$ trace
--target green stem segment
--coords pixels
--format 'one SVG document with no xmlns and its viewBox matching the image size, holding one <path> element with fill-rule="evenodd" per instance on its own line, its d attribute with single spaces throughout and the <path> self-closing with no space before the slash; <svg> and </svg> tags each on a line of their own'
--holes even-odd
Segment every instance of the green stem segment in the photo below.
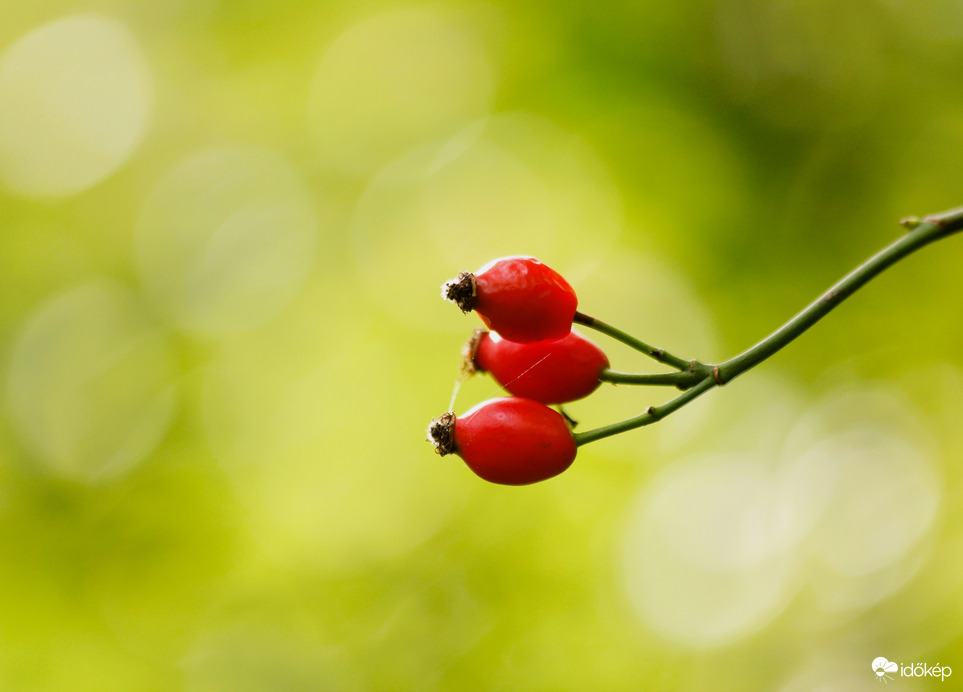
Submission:
<svg viewBox="0 0 963 692">
<path fill-rule="evenodd" d="M 627 420 L 581 433 L 574 433 L 575 442 L 578 446 L 623 432 L 654 423 L 676 411 L 711 389 L 716 386 L 716 382 L 709 376 L 674 399 L 658 407 L 650 406 L 645 413 Z"/>
<path fill-rule="evenodd" d="M 688 370 L 669 373 L 642 374 L 636 373 L 628 373 L 604 369 L 600 375 L 599 379 L 604 382 L 619 384 L 674 386 L 684 390 L 693 387 L 706 377 L 706 373 L 699 370 Z"/>
<path fill-rule="evenodd" d="M 684 360 L 673 355 L 660 348 L 654 347 L 606 323 L 580 312 L 575 312 L 574 323 L 580 324 L 605 334 L 652 358 L 657 361 L 680 370 L 691 370 L 696 361 Z"/>
<path fill-rule="evenodd" d="M 951 211 L 927 217 L 911 231 L 871 257 L 827 290 L 822 295 L 776 331 L 746 351 L 718 365 L 719 384 L 724 384 L 768 358 L 799 336 L 848 297 L 884 270 L 915 251 L 933 242 L 963 230 L 963 207 Z"/>
<path fill-rule="evenodd" d="M 657 407 L 650 407 L 645 413 L 624 421 L 574 435 L 576 443 L 580 445 L 653 423 L 681 408 L 712 388 L 723 385 L 767 359 L 799 336 L 870 280 L 895 263 L 928 244 L 963 230 L 963 207 L 929 216 L 917 223 L 916 219 L 904 223 L 910 231 L 870 258 L 844 277 L 798 314 L 766 338 L 742 353 L 716 366 L 698 364 L 710 372 L 700 382 L 669 402 Z M 688 362 L 670 356 L 671 361 L 656 359 L 682 370 L 689 369 Z M 610 332 L 622 333 L 605 325 L 606 329 L 598 329 L 630 345 L 629 341 Z"/>
</svg>

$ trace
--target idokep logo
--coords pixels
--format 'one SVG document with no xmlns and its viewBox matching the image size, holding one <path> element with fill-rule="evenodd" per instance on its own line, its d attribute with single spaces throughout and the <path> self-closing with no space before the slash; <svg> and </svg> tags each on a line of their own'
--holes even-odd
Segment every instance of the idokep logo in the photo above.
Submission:
<svg viewBox="0 0 963 692">
<path fill-rule="evenodd" d="M 899 666 L 894 662 L 889 661 L 883 657 L 878 657 L 872 662 L 872 667 L 878 679 L 882 682 L 894 679 L 890 674 L 897 673 Z"/>
<path fill-rule="evenodd" d="M 877 657 L 872 663 L 872 668 L 879 681 L 886 683 L 897 675 L 901 677 L 938 677 L 942 681 L 953 673 L 951 668 L 942 666 L 938 663 L 932 667 L 924 663 L 914 663 L 906 666 L 890 661 L 883 657 Z"/>
</svg>

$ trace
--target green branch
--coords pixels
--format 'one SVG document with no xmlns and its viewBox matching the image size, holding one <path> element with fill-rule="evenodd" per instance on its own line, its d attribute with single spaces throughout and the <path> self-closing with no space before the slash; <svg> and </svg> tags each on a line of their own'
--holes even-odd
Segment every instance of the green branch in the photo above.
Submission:
<svg viewBox="0 0 963 692">
<path fill-rule="evenodd" d="M 659 362 L 681 370 L 689 370 L 699 364 L 695 361 L 685 360 L 672 355 L 661 348 L 654 347 L 606 323 L 577 311 L 574 317 L 574 322 L 599 331 L 648 356 Z"/>
<path fill-rule="evenodd" d="M 619 384 L 674 386 L 684 390 L 693 387 L 706 377 L 703 371 L 689 370 L 667 373 L 646 374 L 628 373 L 604 369 L 600 375 L 599 379 L 604 382 Z"/>
<path fill-rule="evenodd" d="M 702 375 L 701 381 L 670 402 L 657 407 L 651 407 L 643 414 L 618 423 L 575 434 L 576 443 L 580 445 L 653 423 L 681 408 L 712 388 L 723 385 L 767 359 L 798 337 L 852 294 L 887 268 L 924 246 L 963 230 L 963 207 L 929 216 L 921 220 L 914 218 L 901 221 L 910 231 L 870 258 L 840 280 L 784 325 L 746 351 L 722 363 L 712 366 L 699 363 L 697 369 Z M 605 324 L 606 329 L 599 329 L 630 345 L 629 341 L 612 333 L 620 334 L 641 345 L 643 353 L 646 345 Z M 656 359 L 683 370 L 690 369 L 688 362 L 668 355 L 669 360 Z M 596 325 L 580 322 L 597 329 Z"/>
<path fill-rule="evenodd" d="M 953 234 L 963 229 L 963 207 L 929 217 L 918 223 L 913 220 L 904 220 L 904 225 L 913 225 L 912 230 L 867 260 L 831 287 L 812 303 L 780 328 L 751 348 L 718 366 L 720 384 L 728 382 L 771 356 L 799 336 L 856 291 L 884 270 L 915 251 L 935 241 Z"/>
<path fill-rule="evenodd" d="M 575 442 L 578 446 L 623 432 L 654 423 L 686 405 L 704 393 L 716 386 L 716 382 L 710 377 L 703 380 L 674 399 L 658 407 L 650 406 L 645 413 L 627 420 L 581 433 L 574 433 Z"/>
</svg>

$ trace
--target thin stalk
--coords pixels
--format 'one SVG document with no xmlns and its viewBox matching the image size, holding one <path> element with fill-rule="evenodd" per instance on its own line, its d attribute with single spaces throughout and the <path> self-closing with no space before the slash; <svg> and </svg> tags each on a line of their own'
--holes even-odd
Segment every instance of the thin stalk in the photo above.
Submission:
<svg viewBox="0 0 963 692">
<path fill-rule="evenodd" d="M 853 293 L 887 268 L 924 246 L 963 230 L 963 206 L 956 209 L 926 217 L 922 220 L 911 218 L 902 222 L 910 231 L 867 260 L 831 287 L 812 303 L 781 327 L 746 351 L 718 365 L 699 365 L 711 373 L 690 389 L 671 401 L 658 407 L 650 407 L 645 413 L 624 421 L 574 435 L 577 446 L 616 434 L 654 423 L 681 408 L 712 388 L 723 385 L 762 362 L 793 341 Z"/>
<path fill-rule="evenodd" d="M 574 322 L 599 331 L 648 356 L 657 361 L 675 368 L 681 371 L 692 369 L 695 362 L 676 357 L 661 348 L 654 347 L 606 323 L 580 312 L 575 312 Z"/>
<path fill-rule="evenodd" d="M 690 370 L 668 373 L 645 374 L 621 372 L 605 369 L 601 373 L 599 379 L 604 382 L 619 384 L 668 386 L 675 386 L 681 389 L 687 389 L 694 386 L 705 377 L 704 373 Z"/>
<path fill-rule="evenodd" d="M 650 406 L 644 414 L 616 423 L 573 435 L 578 446 L 640 427 L 654 423 L 678 410 L 718 384 L 709 376 L 674 399 L 660 406 Z"/>
<path fill-rule="evenodd" d="M 856 291 L 887 268 L 919 249 L 933 242 L 963 230 L 963 207 L 928 217 L 917 224 L 913 219 L 904 223 L 914 226 L 912 230 L 871 257 L 832 286 L 813 302 L 776 331 L 746 351 L 718 365 L 718 369 L 714 371 L 719 384 L 726 383 L 765 360 L 794 340 Z"/>
</svg>

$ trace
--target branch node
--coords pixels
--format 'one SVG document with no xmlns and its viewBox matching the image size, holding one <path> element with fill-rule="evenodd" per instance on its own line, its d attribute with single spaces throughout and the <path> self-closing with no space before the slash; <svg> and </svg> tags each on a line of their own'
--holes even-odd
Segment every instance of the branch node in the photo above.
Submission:
<svg viewBox="0 0 963 692">
<path fill-rule="evenodd" d="M 908 230 L 913 230 L 919 226 L 922 222 L 920 218 L 915 216 L 911 216 L 900 219 L 899 224 Z"/>
<path fill-rule="evenodd" d="M 725 381 L 721 378 L 720 370 L 718 365 L 713 365 L 712 375 L 716 383 L 720 386 L 725 386 Z"/>
</svg>

